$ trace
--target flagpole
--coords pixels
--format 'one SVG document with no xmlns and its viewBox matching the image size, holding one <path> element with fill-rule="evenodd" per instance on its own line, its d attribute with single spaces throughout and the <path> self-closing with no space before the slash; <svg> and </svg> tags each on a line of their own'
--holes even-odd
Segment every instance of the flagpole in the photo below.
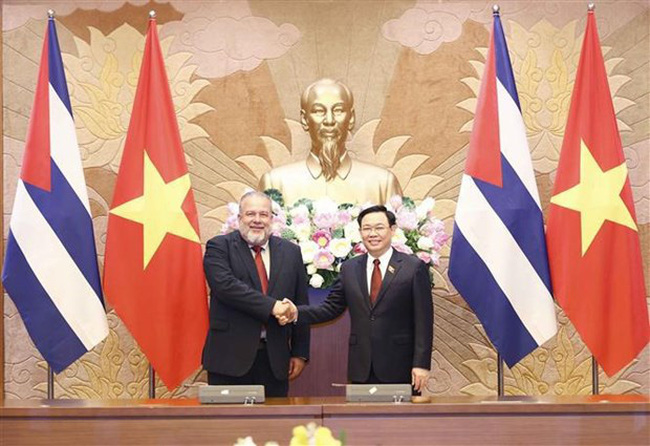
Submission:
<svg viewBox="0 0 650 446">
<path fill-rule="evenodd" d="M 599 366 L 597 361 L 595 357 L 592 355 L 592 394 L 594 395 L 598 395 L 599 393 Z"/>
<path fill-rule="evenodd" d="M 499 397 L 504 396 L 504 369 L 503 365 L 504 363 L 501 355 L 497 350 L 497 393 Z M 493 16 L 500 16 L 500 7 L 498 4 L 494 4 L 492 8 L 493 12 Z"/>
<path fill-rule="evenodd" d="M 51 368 L 48 363 L 47 372 L 47 399 L 54 399 L 54 374 L 52 368 Z"/>
<path fill-rule="evenodd" d="M 592 371 L 592 395 L 599 395 L 599 366 L 595 356 L 591 355 Z M 592 14 L 595 8 L 595 3 L 588 3 L 588 12 Z"/>
<path fill-rule="evenodd" d="M 155 370 L 150 362 L 149 367 L 149 391 L 148 391 L 150 399 L 154 399 L 156 393 L 155 382 L 156 378 L 155 374 Z M 156 20 L 156 14 L 155 10 L 150 10 L 148 14 L 150 20 Z"/>
<path fill-rule="evenodd" d="M 54 374 L 52 369 L 48 363 L 47 372 L 47 399 L 54 399 Z M 47 12 L 48 20 L 53 20 L 55 17 L 55 11 L 52 9 L 48 9 Z"/>
<path fill-rule="evenodd" d="M 499 397 L 504 396 L 504 369 L 503 365 L 504 363 L 500 353 L 497 352 L 497 392 Z"/>
<path fill-rule="evenodd" d="M 149 366 L 149 398 L 153 400 L 156 396 L 155 397 L 156 391 L 155 382 L 156 378 L 155 375 L 155 371 L 152 365 L 150 363 Z"/>
</svg>

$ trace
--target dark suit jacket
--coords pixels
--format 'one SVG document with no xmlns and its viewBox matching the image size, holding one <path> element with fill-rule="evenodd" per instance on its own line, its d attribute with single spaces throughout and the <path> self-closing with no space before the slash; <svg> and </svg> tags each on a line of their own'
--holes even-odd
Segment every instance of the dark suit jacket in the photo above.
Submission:
<svg viewBox="0 0 650 446">
<path fill-rule="evenodd" d="M 364 382 L 368 379 L 371 367 L 379 380 L 385 383 L 411 383 L 411 369 L 415 367 L 430 369 L 433 332 L 433 308 L 431 294 L 431 284 L 426 264 L 414 256 L 394 251 L 385 274 L 379 294 L 374 306 L 370 305 L 366 271 L 367 255 L 355 257 L 343 263 L 340 275 L 327 299 L 320 306 L 299 306 L 298 325 L 324 322 L 335 318 L 349 308 L 351 323 L 351 331 L 349 340 L 348 377 L 351 382 Z"/>
<path fill-rule="evenodd" d="M 239 231 L 225 235 L 217 236 L 208 241 L 204 258 L 204 269 L 210 289 L 210 313 L 209 328 L 203 352 L 203 365 L 206 370 L 231 376 L 242 376 L 249 371 L 255 359 L 260 341 L 261 328 L 266 324 L 267 349 L 272 370 L 276 378 L 283 380 L 288 378 L 289 357 L 309 358 L 310 327 L 280 326 L 271 312 L 275 302 L 286 297 L 298 304 L 308 304 L 306 274 L 299 247 L 288 241 L 272 236 L 269 241 L 271 267 L 269 280 L 268 295 L 263 295 L 254 260 L 248 245 L 242 238 Z"/>
</svg>

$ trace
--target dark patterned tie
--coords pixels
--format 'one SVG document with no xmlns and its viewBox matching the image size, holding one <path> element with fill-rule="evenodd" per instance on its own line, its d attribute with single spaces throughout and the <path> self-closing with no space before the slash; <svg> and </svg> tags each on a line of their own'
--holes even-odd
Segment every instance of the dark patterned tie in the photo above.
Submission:
<svg viewBox="0 0 650 446">
<path fill-rule="evenodd" d="M 255 245 L 253 249 L 255 253 L 255 261 L 256 267 L 261 284 L 263 294 L 266 294 L 268 289 L 268 279 L 266 270 L 262 256 L 261 252 L 263 247 Z"/>
<path fill-rule="evenodd" d="M 381 272 L 379 267 L 380 263 L 380 259 L 373 260 L 374 266 L 371 278 L 370 301 L 372 305 L 374 305 L 380 290 L 382 282 Z"/>
</svg>

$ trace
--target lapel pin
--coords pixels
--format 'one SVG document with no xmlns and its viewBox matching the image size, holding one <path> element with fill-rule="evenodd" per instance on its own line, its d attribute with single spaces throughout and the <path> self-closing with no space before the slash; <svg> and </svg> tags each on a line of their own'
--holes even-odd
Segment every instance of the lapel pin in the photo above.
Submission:
<svg viewBox="0 0 650 446">
<path fill-rule="evenodd" d="M 391 265 L 388 266 L 388 271 L 392 274 L 393 274 L 395 270 L 393 266 Z"/>
</svg>

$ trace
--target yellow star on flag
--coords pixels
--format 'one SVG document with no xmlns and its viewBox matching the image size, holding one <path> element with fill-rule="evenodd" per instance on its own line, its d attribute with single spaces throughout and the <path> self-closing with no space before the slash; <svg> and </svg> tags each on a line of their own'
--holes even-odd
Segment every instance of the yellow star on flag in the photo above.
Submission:
<svg viewBox="0 0 650 446">
<path fill-rule="evenodd" d="M 636 231 L 637 227 L 627 207 L 620 196 L 627 178 L 627 170 L 625 162 L 607 171 L 601 169 L 583 140 L 581 140 L 580 161 L 580 182 L 575 186 L 552 197 L 551 203 L 559 206 L 581 212 L 581 241 L 582 253 L 583 257 L 599 231 L 605 220 L 625 226 Z"/>
<path fill-rule="evenodd" d="M 189 173 L 166 183 L 145 150 L 144 155 L 144 180 L 143 195 L 114 208 L 109 212 L 120 217 L 139 223 L 143 225 L 144 269 L 148 265 L 167 233 L 175 235 L 200 244 L 199 236 L 181 207 L 191 187 Z"/>
</svg>

